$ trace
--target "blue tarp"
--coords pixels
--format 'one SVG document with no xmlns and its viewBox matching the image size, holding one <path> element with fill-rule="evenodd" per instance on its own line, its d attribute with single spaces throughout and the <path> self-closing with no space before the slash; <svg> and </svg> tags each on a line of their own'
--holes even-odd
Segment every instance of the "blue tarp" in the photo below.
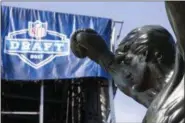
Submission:
<svg viewBox="0 0 185 123">
<path fill-rule="evenodd" d="M 6 6 L 1 6 L 2 17 L 1 19 L 2 23 L 1 30 L 1 57 L 2 65 L 1 76 L 3 79 L 14 80 L 34 80 L 57 79 L 75 78 L 84 77 L 102 77 L 109 78 L 108 74 L 102 69 L 99 65 L 87 58 L 83 59 L 80 59 L 74 56 L 70 49 L 70 37 L 73 32 L 78 29 L 83 28 L 91 28 L 95 30 L 105 39 L 108 46 L 110 46 L 111 29 L 112 19 L 69 14 L 62 13 L 43 11 L 30 9 L 10 7 Z"/>
</svg>

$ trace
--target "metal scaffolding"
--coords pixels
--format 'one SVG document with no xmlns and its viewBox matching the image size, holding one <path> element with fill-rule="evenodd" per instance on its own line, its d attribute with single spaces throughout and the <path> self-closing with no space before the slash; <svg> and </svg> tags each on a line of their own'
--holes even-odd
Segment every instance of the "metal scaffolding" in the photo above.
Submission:
<svg viewBox="0 0 185 123">
<path fill-rule="evenodd" d="M 106 120 L 110 111 L 109 108 L 108 82 L 105 78 L 104 78 L 80 78 L 82 79 L 59 80 L 50 80 L 50 82 L 44 81 L 40 81 L 36 83 L 32 82 L 12 82 L 2 81 L 2 88 L 3 86 L 2 93 L 2 122 L 15 123 L 16 119 L 20 119 L 23 117 L 29 121 L 29 118 L 34 121 L 31 122 L 35 123 L 37 118 L 32 119 L 32 116 L 36 117 L 37 115 L 39 118 L 39 123 L 62 123 L 60 122 L 69 123 L 95 123 L 93 122 L 102 123 L 106 123 Z M 33 109 L 39 109 L 39 111 L 32 112 Z M 40 89 L 40 96 L 35 97 L 38 93 Z M 37 88 L 33 87 L 34 83 Z M 26 84 L 29 83 L 29 85 Z M 115 88 L 114 91 L 115 93 Z"/>
</svg>

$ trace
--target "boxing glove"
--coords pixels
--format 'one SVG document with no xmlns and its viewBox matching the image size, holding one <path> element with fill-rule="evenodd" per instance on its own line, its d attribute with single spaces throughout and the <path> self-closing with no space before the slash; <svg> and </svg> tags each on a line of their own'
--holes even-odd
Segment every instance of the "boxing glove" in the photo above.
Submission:
<svg viewBox="0 0 185 123">
<path fill-rule="evenodd" d="M 79 58 L 83 58 L 88 57 L 92 60 L 99 64 L 100 64 L 105 67 L 106 66 L 114 59 L 114 55 L 113 54 L 109 49 L 105 41 L 97 32 L 92 29 L 82 29 L 74 32 L 71 37 L 71 49 L 75 56 Z"/>
</svg>

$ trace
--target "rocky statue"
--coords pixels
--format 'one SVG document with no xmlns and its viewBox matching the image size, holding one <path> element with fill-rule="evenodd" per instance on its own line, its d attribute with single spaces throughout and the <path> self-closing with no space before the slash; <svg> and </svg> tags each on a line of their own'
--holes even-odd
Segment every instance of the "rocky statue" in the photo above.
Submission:
<svg viewBox="0 0 185 123">
<path fill-rule="evenodd" d="M 97 63 L 103 68 L 107 70 L 113 78 L 116 85 L 123 93 L 134 99 L 134 100 L 148 108 L 147 112 L 143 120 L 143 123 L 184 123 L 184 83 L 183 76 L 184 78 L 185 48 L 185 35 L 185 2 L 165 2 L 166 10 L 172 27 L 176 36 L 177 42 L 176 44 L 172 36 L 164 27 L 157 25 L 147 25 L 133 29 L 121 42 L 116 51 L 114 55 L 107 46 L 104 40 L 98 33 L 91 29 L 85 29 L 77 30 L 71 37 L 71 50 L 77 57 L 82 58 L 88 57 Z M 171 72 L 173 71 L 173 75 L 170 77 Z"/>
</svg>

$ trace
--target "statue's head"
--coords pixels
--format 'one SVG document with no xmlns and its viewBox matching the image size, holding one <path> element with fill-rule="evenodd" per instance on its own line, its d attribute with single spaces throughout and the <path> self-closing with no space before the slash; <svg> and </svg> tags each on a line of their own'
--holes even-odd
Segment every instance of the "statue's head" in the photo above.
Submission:
<svg viewBox="0 0 185 123">
<path fill-rule="evenodd" d="M 144 91 L 151 88 L 154 88 L 159 91 L 163 86 L 165 82 L 160 80 L 165 80 L 165 79 L 171 70 L 173 69 L 175 57 L 175 42 L 171 34 L 164 28 L 160 26 L 156 25 L 145 25 L 147 26 L 140 27 L 133 30 L 122 40 L 117 49 L 115 54 L 116 58 L 116 60 L 119 64 L 123 64 L 129 66 L 126 68 L 129 74 L 130 73 L 127 79 L 130 77 L 130 80 L 135 86 L 138 90 L 139 91 Z"/>
</svg>

